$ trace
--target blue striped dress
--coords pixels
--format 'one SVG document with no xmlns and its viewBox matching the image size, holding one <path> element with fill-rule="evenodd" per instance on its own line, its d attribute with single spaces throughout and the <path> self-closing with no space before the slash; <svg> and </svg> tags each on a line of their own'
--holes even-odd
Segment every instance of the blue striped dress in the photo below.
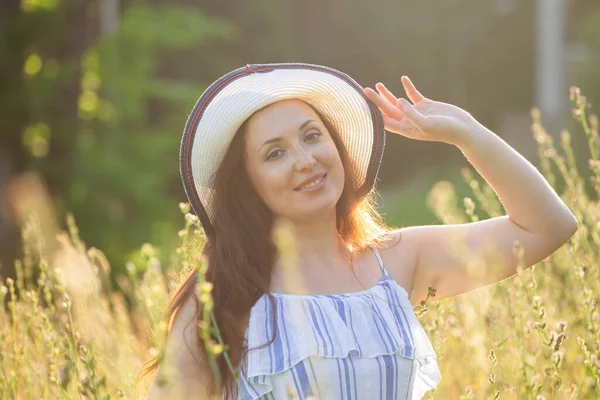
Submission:
<svg viewBox="0 0 600 400">
<path fill-rule="evenodd" d="M 390 277 L 377 250 L 373 249 L 383 272 L 380 281 L 370 289 L 359 292 L 327 295 L 301 295 L 273 294 L 277 313 L 275 340 L 268 346 L 256 349 L 270 340 L 273 334 L 273 308 L 267 295 L 263 295 L 252 308 L 245 338 L 249 351 L 241 361 L 239 399 L 328 399 L 358 400 L 377 399 L 421 399 L 425 392 L 435 388 L 441 379 L 435 352 L 423 328 L 416 317 L 406 291 Z"/>
</svg>

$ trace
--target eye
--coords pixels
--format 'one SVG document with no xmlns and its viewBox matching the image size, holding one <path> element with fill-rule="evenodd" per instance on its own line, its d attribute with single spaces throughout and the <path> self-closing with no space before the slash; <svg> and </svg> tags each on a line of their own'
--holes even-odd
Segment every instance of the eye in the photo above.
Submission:
<svg viewBox="0 0 600 400">
<path fill-rule="evenodd" d="M 309 132 L 305 137 L 306 140 L 311 141 L 315 140 L 320 136 L 323 134 L 317 130 L 313 130 Z"/>
<path fill-rule="evenodd" d="M 269 153 L 266 158 L 268 160 L 266 161 L 274 160 L 280 157 L 279 154 L 279 153 L 283 153 L 283 150 L 277 149 L 279 150 L 275 150 Z"/>
</svg>

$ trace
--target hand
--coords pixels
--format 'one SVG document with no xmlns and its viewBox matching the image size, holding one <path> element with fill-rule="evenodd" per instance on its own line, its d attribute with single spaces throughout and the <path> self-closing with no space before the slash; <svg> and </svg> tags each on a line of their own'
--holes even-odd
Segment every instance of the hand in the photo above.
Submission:
<svg viewBox="0 0 600 400">
<path fill-rule="evenodd" d="M 416 140 L 443 142 L 459 146 L 467 141 L 474 130 L 473 127 L 478 123 L 469 113 L 453 105 L 428 99 L 419 92 L 407 76 L 402 76 L 401 80 L 408 97 L 414 105 L 403 98 L 396 98 L 381 82 L 376 85 L 378 93 L 368 87 L 364 89 L 365 95 L 376 104 L 383 114 L 385 129 L 391 132 Z"/>
</svg>

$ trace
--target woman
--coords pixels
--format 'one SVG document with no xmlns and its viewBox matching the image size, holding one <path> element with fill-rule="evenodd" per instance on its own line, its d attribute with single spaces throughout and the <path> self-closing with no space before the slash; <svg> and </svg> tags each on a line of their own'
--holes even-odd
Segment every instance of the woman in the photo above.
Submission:
<svg viewBox="0 0 600 400">
<path fill-rule="evenodd" d="M 412 308 L 432 292 L 435 300 L 455 296 L 516 274 L 518 261 L 512 251 L 516 240 L 524 250 L 524 264 L 528 267 L 551 255 L 577 231 L 577 220 L 537 170 L 512 148 L 459 107 L 424 98 L 406 76 L 401 80 L 410 101 L 393 96 L 382 84 L 363 89 L 347 75 L 330 68 L 306 64 L 247 65 L 217 80 L 200 98 L 187 122 L 181 148 L 181 173 L 188 198 L 208 237 L 204 252 L 209 267 L 205 278 L 213 284 L 214 315 L 233 367 L 240 371 L 237 384 L 224 356 L 217 354 L 217 366 L 224 385 L 215 385 L 204 342 L 198 338 L 196 323 L 201 320 L 202 304 L 197 298 L 196 271 L 190 274 L 172 300 L 167 315 L 171 324 L 165 351 L 166 359 L 158 370 L 158 383 L 170 366 L 170 385 L 152 387 L 150 398 L 201 398 L 220 393 L 227 398 L 277 398 L 420 399 L 426 391 L 434 389 L 441 378 L 434 351 Z M 373 207 L 374 184 L 383 152 L 386 130 L 412 139 L 443 142 L 457 146 L 498 195 L 508 215 L 468 224 L 387 229 Z M 291 259 L 280 252 L 272 235 L 278 221 L 290 228 L 294 245 Z M 469 273 L 464 255 L 479 261 L 477 274 Z M 143 368 L 142 377 L 159 367 L 154 359 Z M 457 238 L 463 240 L 463 256 L 452 251 Z M 493 263 L 488 247 L 493 242 Z M 302 283 L 291 289 L 289 282 Z"/>
</svg>

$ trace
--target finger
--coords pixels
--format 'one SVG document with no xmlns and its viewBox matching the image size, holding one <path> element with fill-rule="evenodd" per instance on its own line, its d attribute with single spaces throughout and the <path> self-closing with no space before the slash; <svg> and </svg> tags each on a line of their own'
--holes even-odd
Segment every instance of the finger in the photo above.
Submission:
<svg viewBox="0 0 600 400">
<path fill-rule="evenodd" d="M 406 118 L 415 125 L 421 130 L 426 131 L 432 128 L 433 122 L 431 118 L 426 116 L 422 114 L 417 110 L 414 107 L 410 102 L 403 98 L 401 98 L 397 101 L 402 108 L 404 113 L 404 117 Z"/>
<path fill-rule="evenodd" d="M 397 102 L 398 98 L 394 96 L 392 92 L 387 89 L 384 84 L 380 83 L 376 83 L 376 88 L 380 95 L 387 101 L 391 104 L 395 106 L 397 105 Z"/>
<path fill-rule="evenodd" d="M 406 76 L 402 76 L 401 79 L 404 88 L 406 92 L 409 99 L 415 104 L 425 99 L 425 98 L 415 87 L 411 80 Z"/>
<path fill-rule="evenodd" d="M 384 125 L 386 130 L 413 139 L 417 139 L 420 133 L 419 129 L 411 122 L 405 118 L 400 121 L 385 116 L 383 117 Z"/>
<path fill-rule="evenodd" d="M 401 110 L 399 109 L 397 105 L 393 105 L 388 102 L 382 98 L 379 94 L 372 89 L 367 87 L 364 90 L 365 95 L 386 115 L 393 118 L 397 119 L 401 119 L 403 114 Z"/>
</svg>

